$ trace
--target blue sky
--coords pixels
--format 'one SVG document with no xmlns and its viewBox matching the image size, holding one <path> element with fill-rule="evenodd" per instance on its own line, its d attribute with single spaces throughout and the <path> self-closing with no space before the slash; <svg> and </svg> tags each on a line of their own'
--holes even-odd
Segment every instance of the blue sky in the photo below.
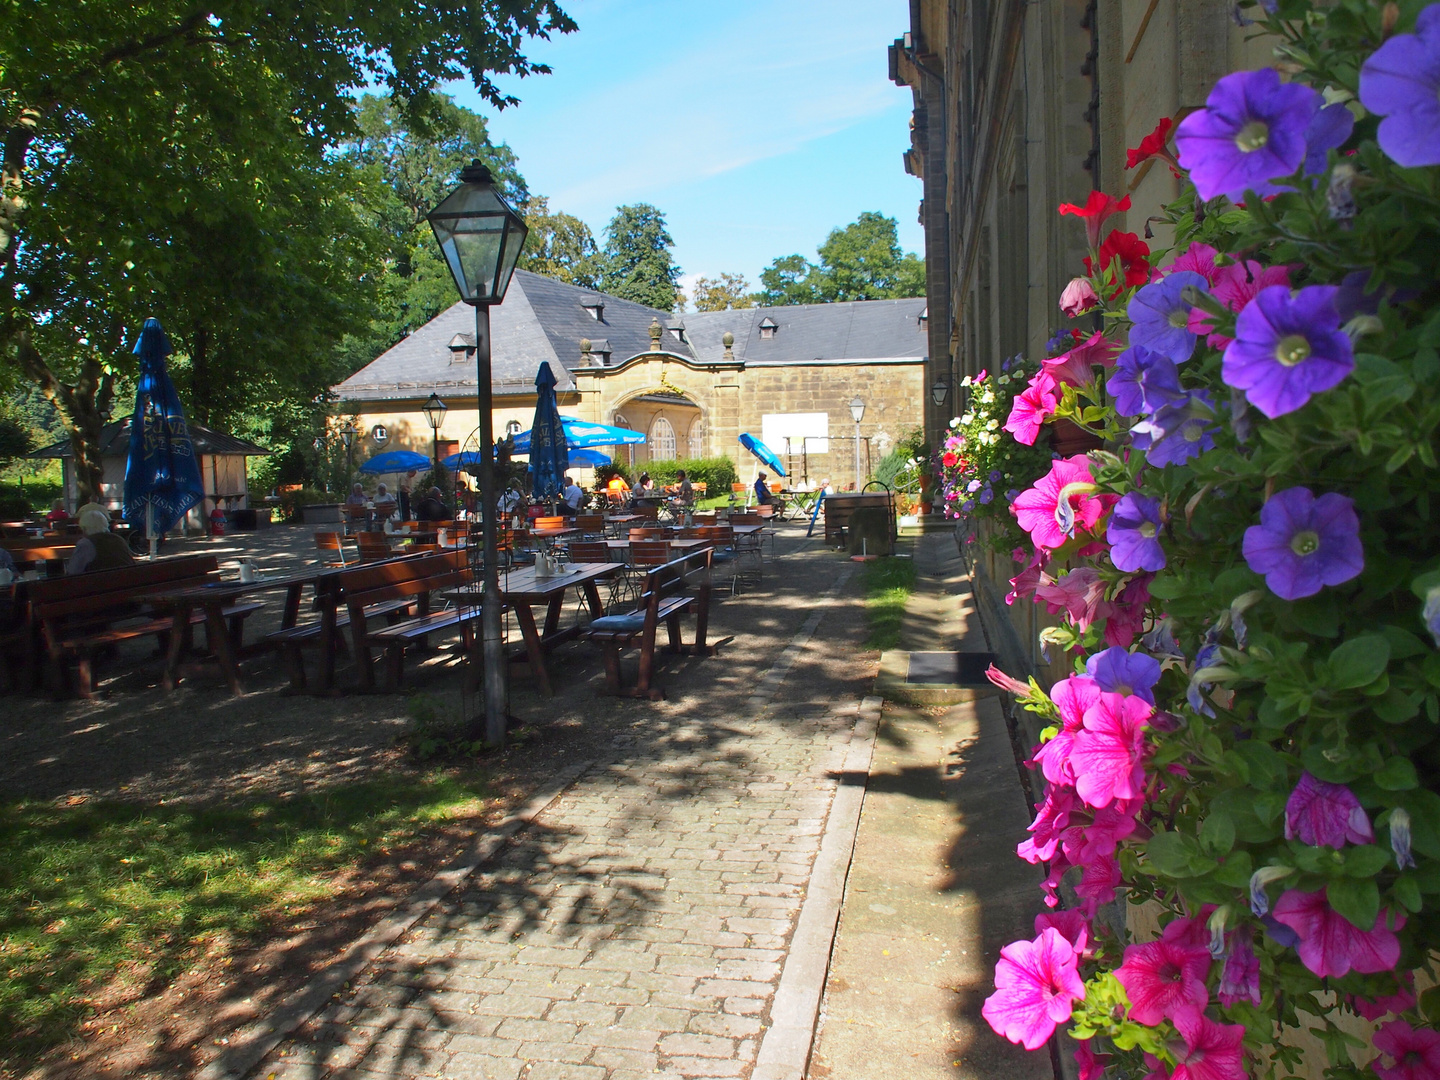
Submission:
<svg viewBox="0 0 1440 1080">
<path fill-rule="evenodd" d="M 550 206 L 582 217 L 598 236 L 620 203 L 651 202 L 665 212 L 685 281 L 725 271 L 744 273 L 752 286 L 773 258 L 798 252 L 810 258 L 827 233 L 871 209 L 896 218 L 904 249 L 923 254 L 923 237 L 916 218 L 922 187 L 902 169 L 912 97 L 887 79 L 886 46 L 906 30 L 907 0 L 570 0 L 564 7 L 580 25 L 578 33 L 530 43 L 530 55 L 554 68 L 553 75 L 501 79 L 503 89 L 521 98 L 521 104 L 499 112 L 482 104 L 467 83 L 446 87 L 460 102 L 488 116 L 493 138 L 511 145 L 532 192 L 550 197 Z"/>
</svg>

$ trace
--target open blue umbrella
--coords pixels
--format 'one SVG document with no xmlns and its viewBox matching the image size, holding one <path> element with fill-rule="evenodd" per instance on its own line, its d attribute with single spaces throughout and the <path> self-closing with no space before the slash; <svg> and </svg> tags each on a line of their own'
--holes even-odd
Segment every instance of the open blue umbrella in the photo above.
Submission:
<svg viewBox="0 0 1440 1080">
<path fill-rule="evenodd" d="M 441 459 L 441 465 L 449 469 L 479 467 L 483 461 L 483 456 L 479 451 L 471 450 L 470 451 L 458 452 Z"/>
<path fill-rule="evenodd" d="M 571 467 L 595 467 L 612 464 L 611 457 L 593 449 L 582 448 L 569 450 L 569 459 Z"/>
<path fill-rule="evenodd" d="M 427 468 L 431 463 L 431 459 L 417 452 L 406 450 L 393 450 L 377 454 L 358 467 L 358 472 L 369 474 L 384 474 L 405 472 Z"/>
<path fill-rule="evenodd" d="M 584 421 L 569 417 L 561 417 L 567 447 L 572 450 L 616 445 L 639 444 L 646 442 L 646 436 L 642 433 L 628 429 Z M 514 453 L 519 454 L 530 453 L 531 431 L 518 433 L 514 439 Z"/>
<path fill-rule="evenodd" d="M 765 443 L 748 433 L 742 433 L 737 440 L 761 462 L 781 476 L 787 476 L 786 471 L 779 457 Z"/>
<path fill-rule="evenodd" d="M 156 554 L 159 538 L 205 497 L 200 468 L 178 396 L 166 369 L 166 358 L 172 350 L 158 319 L 147 318 L 134 350 L 141 364 L 123 488 L 123 512 L 126 520 L 145 527 L 152 557 Z"/>
<path fill-rule="evenodd" d="M 533 473 L 533 494 L 538 501 L 558 496 L 563 489 L 564 475 L 569 466 L 567 441 L 555 394 L 556 378 L 548 363 L 542 363 L 536 376 L 537 402 L 534 420 L 527 442 Z"/>
</svg>

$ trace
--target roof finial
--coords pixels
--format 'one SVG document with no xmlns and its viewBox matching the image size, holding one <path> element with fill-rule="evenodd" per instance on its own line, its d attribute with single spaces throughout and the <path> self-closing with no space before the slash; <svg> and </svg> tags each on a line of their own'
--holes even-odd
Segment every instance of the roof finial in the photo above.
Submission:
<svg viewBox="0 0 1440 1080">
<path fill-rule="evenodd" d="M 592 362 L 591 350 L 592 346 L 590 339 L 586 338 L 581 338 L 580 343 L 581 357 L 580 366 L 585 367 L 591 366 Z"/>
<path fill-rule="evenodd" d="M 661 351 L 660 342 L 663 331 L 657 318 L 653 318 L 649 328 L 649 333 L 651 344 L 650 351 L 655 352 Z"/>
<path fill-rule="evenodd" d="M 733 347 L 735 339 L 733 332 L 726 331 L 722 336 L 722 342 L 724 346 L 724 355 L 723 359 L 728 362 L 734 360 Z"/>
</svg>

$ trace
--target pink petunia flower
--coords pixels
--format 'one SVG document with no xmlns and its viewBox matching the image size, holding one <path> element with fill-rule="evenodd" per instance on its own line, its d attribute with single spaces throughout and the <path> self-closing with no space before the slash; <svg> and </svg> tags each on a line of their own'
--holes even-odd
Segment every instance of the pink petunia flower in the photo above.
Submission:
<svg viewBox="0 0 1440 1080">
<path fill-rule="evenodd" d="M 1043 913 L 1037 915 L 1034 921 L 1034 928 L 1037 935 L 1048 928 L 1056 930 L 1073 946 L 1077 953 L 1083 956 L 1087 948 L 1090 932 L 1089 922 L 1080 911 L 1073 909 Z"/>
<path fill-rule="evenodd" d="M 1199 1014 L 1209 1002 L 1209 993 L 1205 982 L 1212 960 L 1204 947 L 1186 946 L 1162 940 L 1126 947 L 1123 964 L 1113 972 L 1125 989 L 1130 1001 L 1129 1019 L 1153 1027 L 1166 1018 L 1173 1020 Z"/>
<path fill-rule="evenodd" d="M 1413 973 L 1405 972 L 1397 975 L 1401 982 L 1395 993 L 1371 999 L 1355 996 L 1349 998 L 1349 1002 L 1356 1012 L 1367 1020 L 1374 1022 L 1391 1013 L 1398 1015 L 1414 1007 L 1416 999 L 1413 989 Z"/>
<path fill-rule="evenodd" d="M 1237 313 L 1243 310 L 1263 288 L 1278 284 L 1289 285 L 1290 267 L 1285 265 L 1266 267 L 1253 259 L 1214 270 L 1213 295 L 1230 310 Z M 1207 343 L 1213 347 L 1222 349 L 1232 342 L 1232 338 L 1213 331 L 1213 317 L 1198 306 L 1191 309 L 1187 325 L 1189 332 L 1206 337 Z"/>
<path fill-rule="evenodd" d="M 1004 426 L 1004 430 L 1011 433 L 1018 442 L 1024 445 L 1033 445 L 1037 438 L 1046 418 L 1054 414 L 1059 402 L 1053 377 L 1043 370 L 1032 377 L 1026 390 L 1013 399 L 1011 411 Z"/>
<path fill-rule="evenodd" d="M 1112 902 L 1123 879 L 1118 861 L 1113 854 L 1092 859 L 1083 865 L 1081 879 L 1075 888 L 1076 893 L 1084 902 L 1084 911 L 1088 918 L 1094 918 L 1099 906 Z"/>
<path fill-rule="evenodd" d="M 1078 1069 L 1079 1080 L 1103 1080 L 1106 1068 L 1110 1060 L 1110 1055 L 1096 1055 L 1092 1049 L 1090 1039 L 1081 1042 L 1074 1052 L 1074 1056 Z"/>
<path fill-rule="evenodd" d="M 1068 495 L 1064 515 L 1060 513 L 1060 493 L 1069 484 L 1093 484 L 1088 458 L 1084 455 L 1076 455 L 1070 458 L 1054 460 L 1048 473 L 1015 499 L 1013 506 L 1019 526 L 1028 532 L 1037 548 L 1052 550 L 1061 546 L 1069 539 L 1068 530 L 1062 526 L 1062 519 L 1073 520 L 1073 531 L 1091 531 L 1115 500 L 1116 496 L 1100 496 L 1086 491 Z"/>
<path fill-rule="evenodd" d="M 1108 602 L 1109 609 L 1103 638 L 1107 645 L 1128 648 L 1136 638 L 1143 633 L 1150 598 L 1149 583 L 1156 577 L 1152 572 L 1133 577 L 1112 601 Z"/>
<path fill-rule="evenodd" d="M 1196 242 L 1190 245 L 1185 252 L 1178 257 L 1164 270 L 1168 273 L 1187 271 L 1201 274 L 1212 288 L 1215 285 L 1219 271 L 1216 265 L 1217 249 L 1207 244 Z"/>
<path fill-rule="evenodd" d="M 1060 713 L 1061 724 L 1059 732 L 1041 747 L 1034 757 L 1048 781 L 1053 784 L 1070 783 L 1072 778 L 1066 763 L 1075 736 L 1082 727 L 1084 711 L 1097 702 L 1101 692 L 1098 684 L 1088 677 L 1073 676 L 1052 687 L 1051 696 Z"/>
<path fill-rule="evenodd" d="M 1122 347 L 1104 337 L 1103 332 L 1097 331 L 1084 341 L 1062 355 L 1044 360 L 1042 372 L 1050 375 L 1056 384 L 1066 384 L 1079 387 L 1093 384 L 1095 380 L 1094 367 L 1113 368 Z"/>
<path fill-rule="evenodd" d="M 1037 1049 L 1047 1041 L 1057 1025 L 1070 1020 L 1074 1001 L 1085 999 L 1085 989 L 1077 969 L 1078 956 L 1073 946 L 1057 930 L 1046 928 L 1032 941 L 1017 941 L 1003 948 L 995 973 L 996 991 L 983 1004 L 982 1015 L 997 1033 L 1029 1050 Z"/>
<path fill-rule="evenodd" d="M 1208 920 L 1216 905 L 1203 905 L 1198 913 L 1192 916 L 1177 918 L 1166 925 L 1162 933 L 1162 940 L 1184 947 L 1207 947 L 1209 940 Z"/>
<path fill-rule="evenodd" d="M 1285 819 L 1285 836 L 1286 840 L 1298 838 L 1305 844 L 1342 849 L 1346 843 L 1363 844 L 1374 843 L 1374 834 L 1369 819 L 1358 799 L 1346 786 L 1319 780 L 1306 770 L 1287 801 Z"/>
<path fill-rule="evenodd" d="M 1316 975 L 1340 977 L 1352 970 L 1363 973 L 1374 973 L 1393 969 L 1400 959 L 1400 943 L 1395 933 L 1386 927 L 1389 916 L 1388 909 L 1381 909 L 1370 931 L 1360 930 L 1329 906 L 1324 889 L 1311 893 L 1292 888 L 1284 893 L 1272 911 L 1273 918 L 1295 930 L 1300 939 L 1297 951 L 1302 962 Z M 1395 929 L 1401 929 L 1405 922 L 1404 914 L 1396 914 Z"/>
<path fill-rule="evenodd" d="M 1099 298 L 1089 280 L 1083 277 L 1076 277 L 1070 281 L 1062 292 L 1059 303 L 1061 310 L 1067 317 L 1075 318 L 1086 313 L 1098 304 Z"/>
<path fill-rule="evenodd" d="M 1176 1055 L 1177 1065 L 1171 1075 L 1171 1080 L 1247 1080 L 1242 1043 L 1245 1030 L 1244 1025 L 1226 1025 L 1217 1023 L 1197 1013 L 1176 1018 L 1175 1024 L 1185 1042 L 1185 1049 Z"/>
<path fill-rule="evenodd" d="M 1382 1025 L 1373 1037 L 1373 1045 L 1393 1061 L 1393 1065 L 1385 1066 L 1377 1062 L 1372 1063 L 1373 1070 L 1381 1080 L 1436 1080 L 1440 1075 L 1440 1032 L 1427 1028 L 1416 1029 L 1404 1020 L 1396 1020 Z"/>
<path fill-rule="evenodd" d="M 1044 602 L 1051 615 L 1064 611 L 1070 620 L 1083 631 L 1098 620 L 1108 616 L 1111 607 L 1104 599 L 1106 584 L 1095 567 L 1079 566 L 1057 580 L 1042 580 L 1035 590 L 1036 601 Z"/>
<path fill-rule="evenodd" d="M 1080 807 L 1074 790 L 1066 785 L 1050 785 L 1047 789 L 1043 800 L 1037 807 L 1037 816 L 1028 828 L 1032 836 L 1017 847 L 1017 854 L 1024 860 L 1034 864 L 1050 860 L 1059 846 L 1062 831 L 1069 827 L 1070 815 Z"/>
<path fill-rule="evenodd" d="M 1082 731 L 1077 734 L 1069 756 L 1077 794 L 1088 806 L 1103 807 L 1118 798 L 1138 798 L 1142 793 L 1144 780 L 1143 763 L 1146 724 L 1155 709 L 1141 698 L 1103 692 L 1098 702 L 1085 713 Z"/>
</svg>

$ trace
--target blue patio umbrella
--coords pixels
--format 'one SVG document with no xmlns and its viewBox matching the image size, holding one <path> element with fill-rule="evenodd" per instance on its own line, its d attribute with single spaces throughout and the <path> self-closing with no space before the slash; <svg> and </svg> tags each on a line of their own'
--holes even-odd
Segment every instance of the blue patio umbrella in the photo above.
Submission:
<svg viewBox="0 0 1440 1080">
<path fill-rule="evenodd" d="M 441 459 L 441 465 L 449 469 L 479 467 L 483 460 L 483 456 L 479 451 L 471 450 L 470 451 L 458 452 Z"/>
<path fill-rule="evenodd" d="M 737 440 L 762 463 L 776 472 L 779 476 L 787 476 L 786 471 L 779 457 L 765 443 L 748 433 L 742 433 Z"/>
<path fill-rule="evenodd" d="M 567 447 L 572 450 L 616 445 L 639 444 L 647 441 L 644 434 L 633 430 L 579 420 L 571 417 L 561 417 Z M 519 454 L 530 453 L 531 431 L 518 433 L 514 439 L 514 453 Z"/>
<path fill-rule="evenodd" d="M 205 497 L 200 468 L 178 396 L 165 366 L 171 347 L 158 319 L 148 318 L 133 350 L 139 358 L 140 369 L 123 490 L 123 512 L 126 520 L 145 527 L 153 558 L 157 550 L 159 538 Z"/>
<path fill-rule="evenodd" d="M 582 449 L 572 449 L 569 453 L 570 466 L 575 467 L 596 467 L 611 464 L 612 458 L 594 449 L 580 448 Z"/>
<path fill-rule="evenodd" d="M 431 462 L 430 458 L 417 452 L 405 450 L 391 450 L 376 455 L 360 465 L 357 471 L 361 473 L 376 474 L 400 473 L 428 468 Z"/>
<path fill-rule="evenodd" d="M 542 363 L 536 376 L 537 402 L 534 420 L 527 443 L 533 474 L 533 494 L 538 501 L 553 498 L 561 494 L 565 472 L 569 466 L 567 441 L 555 394 L 556 378 L 548 363 Z"/>
</svg>

